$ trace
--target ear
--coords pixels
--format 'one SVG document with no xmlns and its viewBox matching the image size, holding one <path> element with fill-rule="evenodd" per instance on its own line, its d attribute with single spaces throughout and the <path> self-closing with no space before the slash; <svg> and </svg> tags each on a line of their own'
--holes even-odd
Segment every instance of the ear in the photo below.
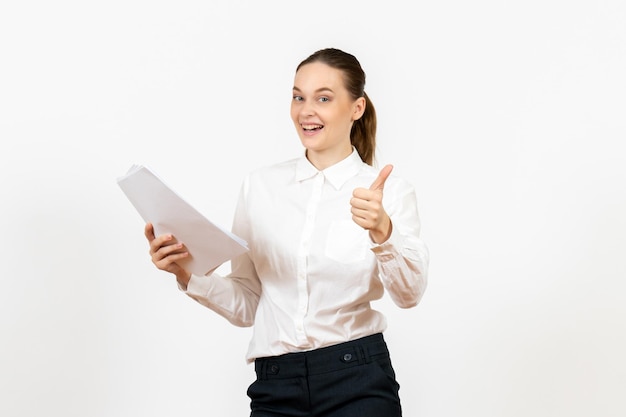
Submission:
<svg viewBox="0 0 626 417">
<path fill-rule="evenodd" d="M 366 106 L 366 101 L 364 97 L 358 97 L 353 104 L 353 109 L 352 120 L 355 121 L 359 119 L 363 116 Z"/>
</svg>

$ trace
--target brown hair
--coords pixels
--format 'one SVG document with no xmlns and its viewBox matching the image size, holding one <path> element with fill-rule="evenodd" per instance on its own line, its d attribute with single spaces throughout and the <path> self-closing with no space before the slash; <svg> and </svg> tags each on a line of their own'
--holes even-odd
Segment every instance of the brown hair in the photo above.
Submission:
<svg viewBox="0 0 626 417">
<path fill-rule="evenodd" d="M 346 88 L 354 100 L 361 97 L 365 98 L 366 104 L 364 113 L 360 119 L 354 121 L 350 135 L 351 143 L 356 149 L 363 161 L 369 165 L 373 164 L 376 145 L 376 132 L 377 122 L 375 109 L 370 99 L 364 91 L 366 76 L 358 60 L 352 55 L 338 49 L 332 48 L 325 48 L 317 51 L 301 62 L 296 69 L 296 72 L 304 65 L 316 62 L 320 62 L 343 72 L 344 76 L 344 83 Z"/>
</svg>

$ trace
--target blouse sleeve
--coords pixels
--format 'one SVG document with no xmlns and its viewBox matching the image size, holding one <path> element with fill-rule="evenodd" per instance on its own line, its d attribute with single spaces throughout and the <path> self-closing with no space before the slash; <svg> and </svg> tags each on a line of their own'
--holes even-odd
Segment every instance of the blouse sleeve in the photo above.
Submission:
<svg viewBox="0 0 626 417">
<path fill-rule="evenodd" d="M 234 325 L 242 327 L 248 327 L 253 325 L 256 312 L 261 292 L 261 284 L 249 251 L 231 260 L 231 273 L 225 276 L 215 273 L 204 276 L 192 276 L 185 293 L 196 301 L 221 315 Z M 246 207 L 247 181 L 245 181 L 241 189 L 233 222 L 232 232 L 250 243 L 251 231 Z"/>
</svg>

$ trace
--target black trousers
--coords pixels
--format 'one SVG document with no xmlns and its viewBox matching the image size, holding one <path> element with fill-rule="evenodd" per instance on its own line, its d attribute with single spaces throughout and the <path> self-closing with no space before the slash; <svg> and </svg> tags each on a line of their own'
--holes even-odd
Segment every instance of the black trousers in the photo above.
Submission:
<svg viewBox="0 0 626 417">
<path fill-rule="evenodd" d="M 256 380 L 248 389 L 248 395 L 251 400 L 251 417 L 401 417 L 402 413 L 398 393 L 399 389 L 386 344 L 381 333 L 356 340 L 307 352 L 286 354 L 281 356 L 256 359 L 255 364 Z"/>
</svg>

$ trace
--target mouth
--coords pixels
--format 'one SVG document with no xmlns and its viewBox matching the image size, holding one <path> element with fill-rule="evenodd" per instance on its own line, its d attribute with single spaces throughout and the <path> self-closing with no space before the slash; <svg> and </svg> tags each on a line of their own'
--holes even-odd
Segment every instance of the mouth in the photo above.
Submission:
<svg viewBox="0 0 626 417">
<path fill-rule="evenodd" d="M 318 131 L 323 129 L 324 127 L 323 125 L 315 124 L 301 124 L 302 129 L 306 132 L 313 132 Z"/>
</svg>

